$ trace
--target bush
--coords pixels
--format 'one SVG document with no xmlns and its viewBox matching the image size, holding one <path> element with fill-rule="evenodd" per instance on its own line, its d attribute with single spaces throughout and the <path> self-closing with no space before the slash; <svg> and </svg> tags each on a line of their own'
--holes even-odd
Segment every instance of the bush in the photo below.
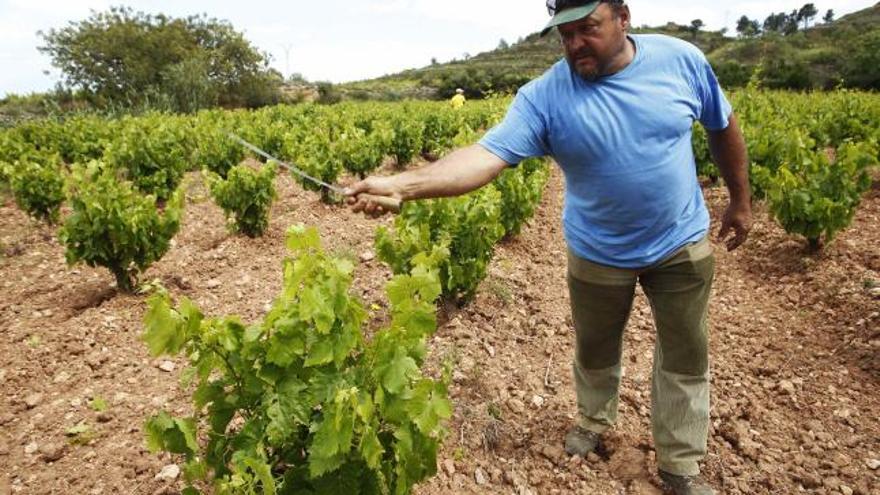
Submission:
<svg viewBox="0 0 880 495">
<path fill-rule="evenodd" d="M 466 301 L 472 298 L 480 281 L 484 278 L 496 244 L 505 233 L 501 220 L 502 196 L 494 186 L 488 186 L 465 196 L 406 203 L 402 211 L 395 219 L 393 232 L 381 226 L 377 231 L 375 244 L 379 259 L 389 264 L 395 273 L 406 273 L 413 268 L 413 262 L 423 253 L 437 260 L 444 297 L 448 300 Z"/>
<path fill-rule="evenodd" d="M 699 123 L 694 123 L 692 133 L 692 144 L 694 155 L 697 175 L 710 178 L 715 183 L 719 176 L 719 171 L 712 160 L 711 153 L 709 147 L 707 131 Z"/>
<path fill-rule="evenodd" d="M 233 231 L 242 233 L 250 237 L 261 236 L 268 226 L 270 209 L 272 203 L 276 196 L 276 192 L 273 184 L 277 169 L 276 165 L 271 163 L 256 170 L 245 164 L 237 165 L 230 169 L 226 179 L 211 173 L 207 173 L 210 191 L 216 203 L 223 209 Z"/>
<path fill-rule="evenodd" d="M 65 198 L 64 191 L 64 178 L 60 160 L 57 156 L 50 156 L 40 160 L 25 158 L 17 163 L 10 170 L 11 179 L 10 184 L 16 202 L 20 208 L 36 219 L 53 224 L 59 220 L 60 207 Z"/>
<path fill-rule="evenodd" d="M 728 88 L 739 87 L 743 87 L 747 85 L 751 76 L 753 68 L 739 62 L 732 60 L 726 60 L 719 62 L 713 63 L 713 68 L 717 78 L 723 87 Z"/>
<path fill-rule="evenodd" d="M 513 236 L 519 234 L 524 223 L 532 217 L 542 197 L 544 188 L 549 178 L 549 171 L 545 163 L 540 159 L 529 159 L 520 164 L 514 169 L 505 170 L 493 183 L 501 194 L 502 201 L 500 215 L 500 219 L 506 236 Z"/>
<path fill-rule="evenodd" d="M 104 266 L 112 272 L 120 289 L 129 292 L 136 286 L 138 275 L 167 252 L 172 238 L 179 230 L 185 195 L 182 187 L 174 192 L 162 212 L 157 208 L 155 196 L 138 194 L 130 182 L 121 180 L 101 162 L 91 162 L 86 166 L 74 167 L 68 191 L 72 212 L 65 222 L 59 234 L 59 238 L 66 248 L 65 256 L 69 265 L 82 261 L 91 266 Z"/>
<path fill-rule="evenodd" d="M 233 167 L 241 163 L 245 156 L 245 148 L 229 136 L 225 127 L 226 122 L 222 114 L 204 112 L 199 115 L 193 130 L 194 156 L 195 165 L 200 168 L 205 168 L 225 179 L 228 171 Z"/>
<path fill-rule="evenodd" d="M 188 126 L 183 120 L 162 114 L 150 114 L 146 116 L 126 119 L 120 125 L 119 135 L 109 144 L 105 157 L 106 163 L 117 170 L 124 171 L 127 177 L 141 192 L 154 195 L 161 201 L 167 200 L 177 188 L 190 164 L 192 152 L 188 142 Z"/>
<path fill-rule="evenodd" d="M 282 151 L 283 156 L 290 157 L 291 161 L 301 170 L 309 175 L 329 184 L 334 184 L 343 170 L 343 163 L 340 157 L 335 151 L 335 146 L 330 139 L 329 132 L 314 132 L 312 128 L 295 131 L 291 131 L 286 136 Z M 322 201 L 329 204 L 338 201 L 332 190 L 320 185 L 297 174 L 291 174 L 298 183 L 306 190 L 320 192 Z M 329 131 L 326 121 L 317 121 L 316 125 L 324 130 Z"/>
<path fill-rule="evenodd" d="M 448 108 L 444 108 L 424 113 L 422 117 L 425 127 L 422 148 L 422 154 L 433 153 L 442 153 L 451 148 L 453 140 L 458 133 L 461 127 L 460 112 L 455 112 Z"/>
<path fill-rule="evenodd" d="M 436 271 L 419 264 L 411 274 L 395 276 L 385 287 L 390 306 L 390 324 L 376 332 L 370 342 L 364 342 L 366 310 L 350 292 L 353 268 L 349 261 L 328 257 L 321 248 L 316 230 L 299 227 L 291 230 L 288 243 L 294 257 L 284 261 L 284 288 L 263 321 L 246 327 L 237 317 L 206 318 L 192 302 L 183 298 L 175 310 L 168 295 L 162 292 L 150 298 L 144 338 L 153 355 L 186 355 L 192 366 L 187 378 L 196 382 L 193 417 L 173 417 L 164 411 L 148 419 L 144 428 L 150 449 L 183 456 L 187 495 L 197 493 L 195 486 L 206 482 L 208 490 L 220 494 L 306 494 L 409 493 L 413 485 L 436 472 L 437 450 L 444 431 L 442 422 L 452 416 L 447 394 L 448 372 L 440 382 L 424 376 L 420 370 L 426 355 L 425 341 L 436 329 L 434 302 L 440 291 Z"/>
<path fill-rule="evenodd" d="M 782 165 L 769 183 L 767 193 L 771 212 L 787 232 L 806 236 L 811 250 L 818 250 L 823 242 L 830 242 L 837 232 L 849 226 L 864 193 L 870 188 L 871 182 L 868 168 L 876 165 L 877 148 L 871 143 L 847 143 L 838 149 L 836 159 L 832 163 L 824 150 L 814 152 L 802 162 Z"/>
<path fill-rule="evenodd" d="M 466 69 L 445 69 L 437 72 L 435 76 L 423 76 L 423 84 L 435 87 L 440 97 L 445 99 L 455 94 L 457 88 L 463 88 L 468 98 L 484 98 L 494 93 L 514 93 L 521 87 L 529 82 L 532 78 L 523 72 L 498 69 L 479 69 L 471 67 Z"/>
<path fill-rule="evenodd" d="M 393 137 L 390 144 L 390 154 L 394 156 L 398 168 L 403 168 L 422 150 L 425 130 L 425 124 L 417 119 L 411 112 L 401 111 L 395 112 L 391 118 L 391 125 L 393 129 Z"/>
<path fill-rule="evenodd" d="M 384 122 L 378 122 L 368 125 L 373 128 L 368 132 L 355 125 L 347 125 L 337 140 L 333 143 L 334 149 L 343 166 L 348 172 L 358 175 L 361 179 L 381 165 L 390 148 L 394 136 L 394 132 L 390 125 Z"/>
<path fill-rule="evenodd" d="M 116 131 L 116 123 L 95 115 L 79 115 L 66 119 L 63 123 L 57 151 L 61 154 L 62 159 L 68 164 L 79 163 L 85 163 L 102 158 Z"/>
<path fill-rule="evenodd" d="M 0 130 L 0 163 L 12 164 L 17 160 L 25 153 L 33 150 L 33 146 L 26 141 L 18 128 L 4 130 Z M 9 180 L 7 176 L 5 180 Z"/>
<path fill-rule="evenodd" d="M 815 85 L 813 81 L 808 67 L 804 62 L 796 58 L 780 57 L 774 58 L 769 58 L 764 60 L 762 72 L 764 85 L 769 88 L 792 89 L 796 89 L 801 90 L 813 88 Z"/>
<path fill-rule="evenodd" d="M 318 82 L 317 87 L 319 95 L 317 102 L 321 104 L 335 104 L 341 101 L 342 95 L 331 82 Z"/>
</svg>

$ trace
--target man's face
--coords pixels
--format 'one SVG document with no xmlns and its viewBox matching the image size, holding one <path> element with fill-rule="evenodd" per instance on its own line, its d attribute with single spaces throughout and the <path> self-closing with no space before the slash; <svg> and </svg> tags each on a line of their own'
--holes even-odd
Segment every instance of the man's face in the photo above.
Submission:
<svg viewBox="0 0 880 495">
<path fill-rule="evenodd" d="M 625 48 L 627 43 L 626 32 L 629 22 L 629 12 L 626 7 L 616 16 L 612 7 L 605 3 L 601 3 L 591 15 L 585 18 L 558 26 L 562 44 L 570 67 L 587 80 L 595 80 L 599 77 L 607 74 L 614 61 L 622 52 Z"/>
</svg>

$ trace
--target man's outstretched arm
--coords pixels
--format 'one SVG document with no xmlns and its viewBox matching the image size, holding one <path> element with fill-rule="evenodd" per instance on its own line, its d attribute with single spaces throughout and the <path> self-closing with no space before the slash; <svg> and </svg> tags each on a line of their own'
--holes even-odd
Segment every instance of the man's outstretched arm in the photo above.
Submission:
<svg viewBox="0 0 880 495">
<path fill-rule="evenodd" d="M 357 196 L 363 193 L 394 198 L 402 201 L 461 195 L 479 188 L 495 179 L 509 164 L 477 143 L 457 150 L 431 164 L 387 177 L 369 177 L 347 188 L 346 193 L 353 210 L 372 214 L 384 213 L 383 208 L 371 201 L 365 200 Z"/>
<path fill-rule="evenodd" d="M 708 141 L 711 155 L 721 174 L 729 191 L 730 203 L 724 214 L 718 238 L 724 240 L 732 230 L 734 236 L 726 241 L 727 249 L 731 251 L 743 244 L 747 238 L 752 223 L 750 189 L 748 174 L 748 159 L 746 145 L 736 117 L 731 114 L 728 125 L 725 129 L 718 131 L 708 131 Z"/>
</svg>

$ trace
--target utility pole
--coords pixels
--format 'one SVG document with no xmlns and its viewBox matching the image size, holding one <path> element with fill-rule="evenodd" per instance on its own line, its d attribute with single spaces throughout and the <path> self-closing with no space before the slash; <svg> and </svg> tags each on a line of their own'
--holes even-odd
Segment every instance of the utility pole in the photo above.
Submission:
<svg viewBox="0 0 880 495">
<path fill-rule="evenodd" d="M 293 45 L 289 44 L 281 45 L 284 51 L 285 55 L 285 73 L 284 75 L 285 79 L 290 77 L 289 59 L 289 55 L 291 48 L 292 50 Z"/>
</svg>

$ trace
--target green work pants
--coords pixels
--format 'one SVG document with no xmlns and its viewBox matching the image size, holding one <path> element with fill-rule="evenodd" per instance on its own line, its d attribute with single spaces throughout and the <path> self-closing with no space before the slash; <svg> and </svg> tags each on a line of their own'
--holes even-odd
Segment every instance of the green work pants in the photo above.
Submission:
<svg viewBox="0 0 880 495">
<path fill-rule="evenodd" d="M 622 374 L 621 358 L 623 333 L 633 304 L 636 283 L 640 283 L 650 303 L 657 331 L 652 378 L 652 427 L 659 468 L 676 475 L 694 475 L 700 473 L 698 464 L 706 455 L 709 414 L 709 383 L 707 309 L 714 273 L 714 257 L 708 238 L 687 245 L 652 267 L 636 270 L 619 269 L 596 264 L 578 257 L 569 251 L 568 262 L 568 279 L 576 339 L 574 370 L 580 426 L 601 434 L 613 425 L 617 417 L 619 386 Z"/>
</svg>

